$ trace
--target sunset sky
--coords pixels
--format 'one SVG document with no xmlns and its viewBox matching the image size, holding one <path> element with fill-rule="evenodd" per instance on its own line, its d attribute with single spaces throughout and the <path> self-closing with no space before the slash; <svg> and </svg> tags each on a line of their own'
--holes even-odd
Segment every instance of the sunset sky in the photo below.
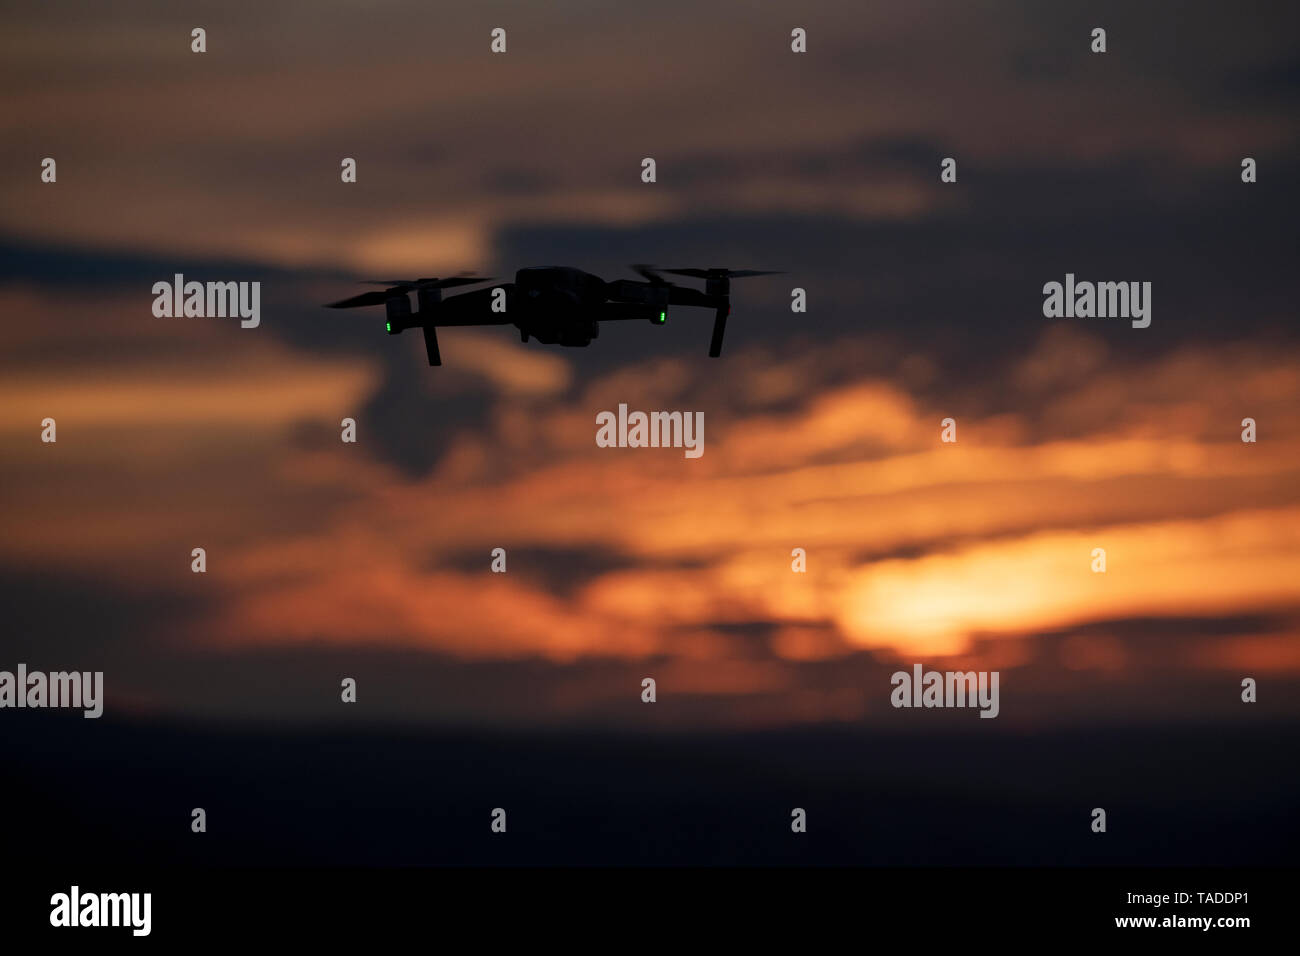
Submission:
<svg viewBox="0 0 1300 956">
<path fill-rule="evenodd" d="M 338 717 L 338 680 L 356 676 L 367 717 L 453 724 L 757 727 L 836 721 L 893 727 L 888 674 L 913 665 L 1002 671 L 1002 722 L 1197 720 L 1238 707 L 1241 678 L 1256 677 L 1272 714 L 1300 716 L 1300 351 L 1295 300 L 1300 34 L 1246 16 L 1225 34 L 1217 4 L 803 3 L 794 11 L 679 2 L 626 6 L 569 0 L 548 4 L 335 3 L 193 4 L 26 4 L 0 34 L 0 469 L 0 570 L 8 618 L 0 666 L 104 670 L 110 708 L 147 714 L 317 720 Z M 625 279 L 631 262 L 785 270 L 783 275 L 736 281 L 724 358 L 708 359 L 709 314 L 678 308 L 664 327 L 612 322 L 588 350 L 522 343 L 512 327 L 441 332 L 443 367 L 428 369 L 418 333 L 384 336 L 382 312 L 322 310 L 369 279 L 566 264 Z M 1042 285 L 1065 277 L 1152 282 L 1152 323 L 1042 317 Z M 704 454 L 596 447 L 595 415 L 619 407 L 704 412 Z M 261 327 L 218 318 L 154 318 L 150 286 L 179 272 L 191 280 L 262 281 Z M 658 680 L 660 704 L 649 718 L 638 701 L 642 676 Z M 1089 54 L 1088 32 L 1106 25 L 1111 52 Z M 808 29 L 808 54 L 789 52 L 792 27 Z M 507 29 L 508 53 L 489 53 L 489 30 Z M 341 158 L 357 159 L 358 183 L 339 182 Z M 192 27 L 207 29 L 207 54 L 189 52 Z M 958 183 L 938 181 L 945 156 L 958 159 Z M 190 573 L 191 548 L 206 548 L 208 573 Z M 357 419 L 357 444 L 339 441 L 341 418 Z M 1258 160 L 1259 182 L 1240 182 L 1244 156 Z M 808 312 L 790 312 L 791 288 L 807 290 Z M 495 547 L 507 549 L 508 573 L 489 573 Z M 39 441 L 44 417 L 57 419 L 57 444 Z M 45 156 L 57 159 L 57 184 L 39 181 Z M 639 180 L 645 156 L 658 161 L 658 183 Z M 807 550 L 807 574 L 791 572 L 791 549 Z M 1106 549 L 1107 573 L 1091 573 L 1093 548 Z M 1257 421 L 1258 442 L 1240 441 L 1245 417 Z M 959 440 L 939 441 L 950 416 Z"/>
</svg>

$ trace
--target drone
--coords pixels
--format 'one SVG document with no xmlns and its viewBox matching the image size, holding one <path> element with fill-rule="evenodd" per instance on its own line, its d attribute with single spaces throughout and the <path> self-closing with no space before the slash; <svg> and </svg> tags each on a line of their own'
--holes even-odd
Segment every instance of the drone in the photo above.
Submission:
<svg viewBox="0 0 1300 956">
<path fill-rule="evenodd" d="M 664 326 L 670 306 L 681 305 L 714 309 L 714 320 L 708 356 L 720 357 L 729 309 L 731 279 L 776 274 L 770 271 L 715 268 L 658 269 L 648 265 L 631 266 L 645 281 L 623 280 L 606 281 L 593 274 L 571 267 L 520 268 L 514 282 L 442 298 L 443 289 L 492 282 L 491 278 L 463 274 L 447 278 L 372 281 L 365 284 L 386 286 L 383 290 L 369 291 L 325 306 L 338 309 L 385 305 L 387 333 L 395 335 L 409 328 L 422 329 L 429 366 L 442 365 L 436 331 L 438 327 L 515 325 L 524 343 L 533 338 L 542 343 L 584 348 L 597 338 L 601 321 L 640 320 Z M 666 274 L 705 280 L 704 290 L 678 285 L 662 277 Z M 417 309 L 412 312 L 410 292 L 416 293 Z"/>
</svg>

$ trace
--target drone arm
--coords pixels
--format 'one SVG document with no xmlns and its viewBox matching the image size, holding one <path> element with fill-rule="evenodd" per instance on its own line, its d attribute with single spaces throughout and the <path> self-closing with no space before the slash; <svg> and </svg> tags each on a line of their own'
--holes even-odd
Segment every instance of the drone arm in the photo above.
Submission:
<svg viewBox="0 0 1300 956">
<path fill-rule="evenodd" d="M 695 289 L 676 285 L 668 287 L 668 304 L 707 307 L 717 307 L 719 303 L 719 298 Z"/>
<path fill-rule="evenodd" d="M 607 302 L 599 307 L 596 318 L 600 321 L 635 320 L 646 321 L 655 321 L 664 311 L 659 307 L 635 303 L 613 302 Z"/>
</svg>

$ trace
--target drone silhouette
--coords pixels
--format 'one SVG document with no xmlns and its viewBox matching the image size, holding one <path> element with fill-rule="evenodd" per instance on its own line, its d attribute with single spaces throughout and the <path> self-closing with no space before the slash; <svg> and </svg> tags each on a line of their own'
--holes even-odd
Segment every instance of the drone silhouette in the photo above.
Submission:
<svg viewBox="0 0 1300 956">
<path fill-rule="evenodd" d="M 730 281 L 735 278 L 779 274 L 767 271 L 714 268 L 660 269 L 647 265 L 631 266 L 645 281 L 622 280 L 606 281 L 593 274 L 569 266 L 518 269 L 514 282 L 442 298 L 442 289 L 494 281 L 489 278 L 463 274 L 452 277 L 367 282 L 386 287 L 328 304 L 329 309 L 385 305 L 388 333 L 396 335 L 409 328 L 422 328 L 430 366 L 442 365 L 436 332 L 437 327 L 515 325 L 525 343 L 532 337 L 543 343 L 575 347 L 586 347 L 598 336 L 600 321 L 641 320 L 664 326 L 670 305 L 712 308 L 715 314 L 709 356 L 719 357 L 730 307 Z M 705 291 L 681 286 L 664 279 L 662 273 L 704 279 Z M 412 312 L 409 293 L 416 292 L 417 310 Z"/>
</svg>

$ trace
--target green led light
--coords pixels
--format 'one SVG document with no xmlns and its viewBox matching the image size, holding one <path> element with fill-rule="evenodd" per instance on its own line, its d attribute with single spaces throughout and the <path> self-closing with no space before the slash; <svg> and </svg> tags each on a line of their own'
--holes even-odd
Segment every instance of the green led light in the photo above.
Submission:
<svg viewBox="0 0 1300 956">
<path fill-rule="evenodd" d="M 666 312 L 660 312 L 659 322 L 663 324 L 666 320 Z"/>
<path fill-rule="evenodd" d="M 390 332 L 391 334 L 392 328 L 391 322 L 386 322 L 386 331 Z"/>
</svg>

